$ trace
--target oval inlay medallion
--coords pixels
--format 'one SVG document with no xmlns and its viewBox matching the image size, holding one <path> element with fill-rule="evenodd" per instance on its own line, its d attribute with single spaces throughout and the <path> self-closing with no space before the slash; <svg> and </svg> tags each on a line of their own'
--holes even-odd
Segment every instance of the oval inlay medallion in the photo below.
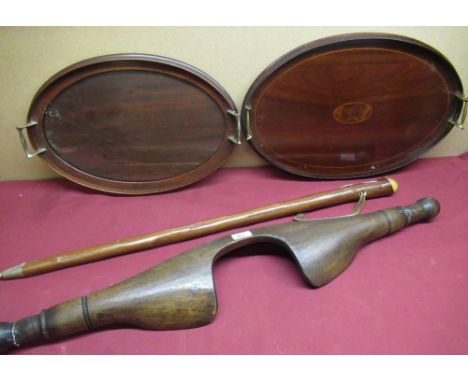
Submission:
<svg viewBox="0 0 468 382">
<path fill-rule="evenodd" d="M 350 102 L 341 105 L 335 108 L 333 112 L 333 118 L 337 121 L 341 123 L 348 124 L 354 124 L 363 122 L 369 119 L 372 115 L 373 111 L 372 107 L 368 104 L 364 102 Z"/>
</svg>

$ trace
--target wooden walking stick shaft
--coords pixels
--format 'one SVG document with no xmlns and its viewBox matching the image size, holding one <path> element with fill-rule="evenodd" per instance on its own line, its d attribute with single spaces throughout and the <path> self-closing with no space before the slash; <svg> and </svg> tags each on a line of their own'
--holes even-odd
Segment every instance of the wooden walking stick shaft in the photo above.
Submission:
<svg viewBox="0 0 468 382">
<path fill-rule="evenodd" d="M 393 194 L 398 187 L 396 182 L 388 177 L 377 180 L 349 185 L 333 190 L 322 192 L 245 211 L 238 213 L 165 230 L 124 240 L 117 241 L 83 249 L 77 250 L 46 258 L 21 264 L 1 272 L 1 279 L 7 279 L 32 276 L 68 267 L 100 260 L 124 254 L 161 246 L 203 236 L 209 234 L 290 215 L 357 200 L 364 191 L 366 198 L 376 198 Z"/>
</svg>

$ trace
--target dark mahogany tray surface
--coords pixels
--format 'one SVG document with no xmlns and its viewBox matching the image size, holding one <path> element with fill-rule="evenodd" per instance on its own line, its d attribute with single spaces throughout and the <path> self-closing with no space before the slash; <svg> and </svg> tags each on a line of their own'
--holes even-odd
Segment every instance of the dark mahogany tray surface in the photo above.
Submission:
<svg viewBox="0 0 468 382">
<path fill-rule="evenodd" d="M 235 120 L 227 111 L 236 111 L 235 105 L 224 89 L 206 74 L 184 63 L 158 56 L 135 54 L 120 54 L 94 58 L 74 65 L 57 74 L 42 87 L 33 100 L 29 114 L 29 121 L 35 121 L 39 124 L 27 130 L 34 148 L 47 148 L 40 157 L 55 170 L 70 179 L 89 187 L 109 192 L 128 193 L 143 193 L 162 192 L 181 187 L 201 179 L 219 167 L 232 151 L 234 146 L 227 137 L 235 134 L 236 127 Z"/>
<path fill-rule="evenodd" d="M 248 108 L 253 147 L 270 163 L 289 172 L 303 176 L 334 179 L 373 176 L 393 170 L 409 163 L 440 141 L 454 125 L 449 120 L 456 120 L 462 109 L 462 102 L 456 94 L 463 94 L 461 82 L 454 68 L 441 54 L 425 44 L 405 37 L 382 34 L 351 34 L 322 39 L 300 47 L 283 56 L 266 69 L 254 82 L 246 95 L 242 109 L 242 121 L 246 125 Z"/>
</svg>

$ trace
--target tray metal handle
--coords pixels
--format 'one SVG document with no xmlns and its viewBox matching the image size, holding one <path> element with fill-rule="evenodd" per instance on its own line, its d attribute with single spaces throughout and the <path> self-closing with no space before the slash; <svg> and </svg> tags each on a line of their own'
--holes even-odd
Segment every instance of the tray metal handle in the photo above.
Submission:
<svg viewBox="0 0 468 382">
<path fill-rule="evenodd" d="M 228 137 L 230 141 L 238 145 L 242 144 L 241 143 L 241 126 L 240 113 L 234 110 L 226 110 L 227 113 L 232 116 L 236 119 L 236 136 L 232 135 Z"/>
<path fill-rule="evenodd" d="M 450 123 L 459 128 L 463 130 L 464 128 L 464 123 L 466 119 L 468 110 L 468 106 L 467 105 L 468 101 L 468 97 L 463 94 L 456 93 L 455 96 L 463 102 L 461 112 L 456 121 L 452 117 L 449 121 Z"/>
<path fill-rule="evenodd" d="M 23 130 L 34 126 L 37 125 L 37 122 L 33 121 L 21 126 L 16 128 L 18 132 L 21 144 L 27 158 L 29 159 L 38 155 L 46 151 L 46 148 L 40 148 L 33 152 L 30 151 L 24 134 Z"/>
<path fill-rule="evenodd" d="M 252 109 L 251 105 L 245 105 L 246 115 L 246 123 L 245 130 L 246 140 L 248 141 L 252 139 L 253 137 L 253 135 L 251 127 L 251 123 L 250 119 L 251 115 L 250 114 Z"/>
</svg>

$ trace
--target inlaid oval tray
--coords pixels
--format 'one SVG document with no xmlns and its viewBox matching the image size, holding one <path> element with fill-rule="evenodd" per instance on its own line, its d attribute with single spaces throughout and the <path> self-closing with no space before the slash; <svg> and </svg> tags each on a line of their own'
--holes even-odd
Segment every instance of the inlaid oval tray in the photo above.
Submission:
<svg viewBox="0 0 468 382">
<path fill-rule="evenodd" d="M 291 173 L 309 177 L 334 179 L 372 176 L 396 169 L 411 162 L 438 142 L 450 131 L 462 110 L 463 89 L 459 77 L 450 63 L 439 53 L 425 44 L 405 37 L 382 34 L 351 34 L 322 39 L 300 47 L 283 56 L 262 72 L 249 89 L 242 110 L 242 121 L 246 125 L 253 147 L 269 162 Z"/>
<path fill-rule="evenodd" d="M 103 191 L 130 194 L 141 194 L 167 191 L 190 184 L 206 176 L 219 167 L 232 151 L 234 146 L 229 137 L 235 137 L 237 127 L 235 118 L 236 108 L 230 97 L 216 81 L 196 68 L 174 60 L 158 56 L 138 54 L 119 54 L 94 58 L 76 64 L 63 70 L 48 81 L 37 93 L 30 107 L 28 118 L 28 137 L 35 151 L 41 153 L 40 158 L 60 174 L 80 184 Z"/>
</svg>

